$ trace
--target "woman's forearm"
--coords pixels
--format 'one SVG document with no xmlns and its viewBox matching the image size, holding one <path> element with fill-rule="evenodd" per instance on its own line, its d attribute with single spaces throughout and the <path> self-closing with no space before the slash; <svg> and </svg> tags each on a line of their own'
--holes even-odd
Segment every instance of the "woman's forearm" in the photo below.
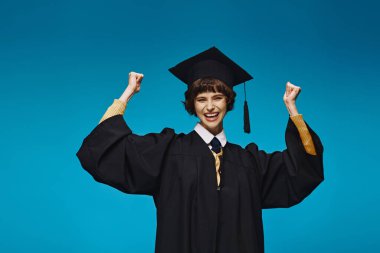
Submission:
<svg viewBox="0 0 380 253">
<path fill-rule="evenodd" d="M 114 99 L 114 100 L 113 104 L 109 107 L 101 119 L 99 123 L 99 124 L 105 120 L 115 115 L 123 115 L 125 111 L 127 104 L 134 94 L 138 93 L 140 90 L 141 82 L 143 78 L 143 74 L 138 73 L 134 72 L 130 72 L 129 74 L 129 78 L 128 85 L 119 99 Z"/>
<path fill-rule="evenodd" d="M 289 103 L 291 104 L 286 104 L 286 107 L 288 111 L 290 116 L 294 116 L 299 114 L 299 113 L 295 104 L 296 103 Z"/>
<path fill-rule="evenodd" d="M 127 104 L 134 94 L 134 92 L 130 86 L 129 85 L 120 97 L 119 100 L 125 103 L 126 104 Z"/>
<path fill-rule="evenodd" d="M 108 107 L 107 111 L 105 113 L 101 119 L 98 124 L 99 124 L 105 120 L 113 116 L 118 115 L 123 115 L 125 111 L 126 107 L 126 103 L 125 103 L 119 99 L 114 99 L 114 101 L 112 105 Z"/>
</svg>

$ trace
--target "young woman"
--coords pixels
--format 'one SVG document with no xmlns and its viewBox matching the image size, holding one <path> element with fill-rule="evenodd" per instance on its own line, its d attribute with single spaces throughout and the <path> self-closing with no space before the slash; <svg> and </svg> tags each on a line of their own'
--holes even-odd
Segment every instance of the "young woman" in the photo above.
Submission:
<svg viewBox="0 0 380 253">
<path fill-rule="evenodd" d="M 161 133 L 152 133 L 142 136 L 133 134 L 122 116 L 130 98 L 140 91 L 143 75 L 132 71 L 129 75 L 129 84 L 121 97 L 110 106 L 98 125 L 84 140 L 77 154 L 82 166 L 99 182 L 107 184 L 126 193 L 151 195 L 154 199 L 157 211 L 156 253 L 243 253 L 264 252 L 262 208 L 289 207 L 299 203 L 315 189 L 323 180 L 323 147 L 318 136 L 303 120 L 296 107 L 295 100 L 301 89 L 288 81 L 283 99 L 290 115 L 285 134 L 287 149 L 271 153 L 259 150 L 256 144 L 252 142 L 244 148 L 227 141 L 223 128 L 223 117 L 233 108 L 235 96 L 231 86 L 238 84 L 241 80 L 237 77 L 241 71 L 231 64 L 220 51 L 213 48 L 211 55 L 209 50 L 191 58 L 171 69 L 172 73 L 189 85 L 185 95 L 185 107 L 188 112 L 197 116 L 200 121 L 189 134 L 178 134 L 169 128 L 163 129 Z"/>
</svg>

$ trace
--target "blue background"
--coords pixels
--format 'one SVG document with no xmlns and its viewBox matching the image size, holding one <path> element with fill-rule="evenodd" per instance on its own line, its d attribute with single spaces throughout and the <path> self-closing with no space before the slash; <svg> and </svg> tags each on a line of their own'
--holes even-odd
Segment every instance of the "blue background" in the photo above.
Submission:
<svg viewBox="0 0 380 253">
<path fill-rule="evenodd" d="M 253 75 L 255 79 L 247 83 L 247 94 L 250 106 L 252 133 L 247 135 L 242 132 L 243 87 L 235 88 L 238 95 L 234 110 L 225 117 L 225 128 L 229 141 L 243 146 L 252 141 L 268 152 L 285 149 L 284 133 L 288 115 L 282 99 L 287 80 L 303 88 L 297 102 L 299 112 L 320 137 L 324 145 L 325 181 L 304 202 L 290 209 L 264 210 L 265 252 L 380 252 L 380 222 L 378 145 L 379 141 L 379 90 L 380 24 L 377 1 L 290 0 L 286 1 L 104 1 L 4 1 L 0 3 L 0 108 L 1 112 L 0 223 L 0 252 L 153 252 L 155 236 L 155 209 L 151 197 L 127 195 L 105 185 L 97 183 L 81 167 L 75 154 L 84 139 L 97 124 L 109 105 L 123 93 L 130 70 L 145 73 L 142 89 L 130 102 L 124 117 L 136 133 L 158 132 L 167 125 L 179 132 L 190 132 L 198 120 L 186 113 L 181 103 L 186 87 L 166 70 L 182 60 L 215 45 Z"/>
</svg>

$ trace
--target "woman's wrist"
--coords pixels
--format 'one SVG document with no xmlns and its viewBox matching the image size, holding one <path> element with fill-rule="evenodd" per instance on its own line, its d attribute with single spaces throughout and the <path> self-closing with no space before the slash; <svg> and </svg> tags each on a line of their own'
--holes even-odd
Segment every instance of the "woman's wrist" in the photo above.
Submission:
<svg viewBox="0 0 380 253">
<path fill-rule="evenodd" d="M 125 103 L 126 105 L 128 102 L 132 97 L 134 94 L 132 90 L 131 92 L 131 90 L 127 88 L 124 92 L 119 99 L 121 101 Z"/>
<path fill-rule="evenodd" d="M 286 107 L 288 111 L 290 116 L 294 116 L 299 114 L 299 113 L 295 104 L 296 103 L 291 103 L 293 104 L 286 104 Z"/>
</svg>

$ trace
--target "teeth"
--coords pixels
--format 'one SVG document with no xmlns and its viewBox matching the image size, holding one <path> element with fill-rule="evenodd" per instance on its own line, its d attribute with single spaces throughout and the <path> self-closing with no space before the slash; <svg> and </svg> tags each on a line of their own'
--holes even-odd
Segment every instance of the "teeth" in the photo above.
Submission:
<svg viewBox="0 0 380 253">
<path fill-rule="evenodd" d="M 218 113 L 214 113 L 210 114 L 205 114 L 206 117 L 213 117 L 218 115 Z"/>
</svg>

